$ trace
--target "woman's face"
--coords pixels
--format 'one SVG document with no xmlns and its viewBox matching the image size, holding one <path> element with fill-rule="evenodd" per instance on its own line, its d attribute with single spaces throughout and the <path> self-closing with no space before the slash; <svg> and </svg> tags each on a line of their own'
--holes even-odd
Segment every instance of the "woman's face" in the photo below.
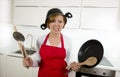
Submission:
<svg viewBox="0 0 120 77">
<path fill-rule="evenodd" d="M 64 19 L 63 21 L 63 16 L 59 15 L 55 17 L 53 21 L 49 23 L 49 28 L 52 33 L 60 33 L 63 28 L 65 24 Z"/>
</svg>

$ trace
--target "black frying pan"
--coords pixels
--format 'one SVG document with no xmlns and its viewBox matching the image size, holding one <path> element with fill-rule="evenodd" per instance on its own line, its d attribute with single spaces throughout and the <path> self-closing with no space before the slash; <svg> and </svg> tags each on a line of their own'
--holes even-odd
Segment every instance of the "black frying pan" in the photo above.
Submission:
<svg viewBox="0 0 120 77">
<path fill-rule="evenodd" d="M 78 55 L 78 61 L 81 62 L 85 61 L 86 59 L 92 56 L 92 57 L 96 57 L 97 59 L 97 63 L 95 65 L 91 66 L 83 65 L 83 67 L 90 68 L 96 66 L 98 63 L 99 65 L 99 63 L 101 60 L 103 56 L 104 51 L 103 53 L 104 50 L 102 44 L 97 40 L 93 39 L 86 41 L 81 47 L 79 50 Z"/>
</svg>

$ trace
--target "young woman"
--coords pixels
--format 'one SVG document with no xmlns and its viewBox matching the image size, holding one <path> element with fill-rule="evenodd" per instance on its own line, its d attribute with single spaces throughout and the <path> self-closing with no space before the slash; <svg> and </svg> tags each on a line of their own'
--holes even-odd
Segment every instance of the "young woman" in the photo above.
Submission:
<svg viewBox="0 0 120 77">
<path fill-rule="evenodd" d="M 38 38 L 37 42 L 37 46 L 38 52 L 36 53 L 36 57 L 35 59 L 31 59 L 30 57 L 24 59 L 23 61 L 23 65 L 26 66 L 39 66 L 38 77 L 68 77 L 68 73 L 69 69 L 71 69 L 75 71 L 77 71 L 80 65 L 75 62 L 73 62 L 70 64 L 70 68 L 67 67 L 69 63 L 68 63 L 71 50 L 71 40 L 66 36 L 61 33 L 61 31 L 65 26 L 66 22 L 67 24 L 67 18 L 65 17 L 71 18 L 72 16 L 71 12 L 70 14 L 69 12 L 64 15 L 60 9 L 56 8 L 53 8 L 49 10 L 46 17 L 45 24 L 42 24 L 41 27 L 44 31 L 47 27 L 50 31 L 47 35 L 44 35 L 39 38 Z"/>
</svg>

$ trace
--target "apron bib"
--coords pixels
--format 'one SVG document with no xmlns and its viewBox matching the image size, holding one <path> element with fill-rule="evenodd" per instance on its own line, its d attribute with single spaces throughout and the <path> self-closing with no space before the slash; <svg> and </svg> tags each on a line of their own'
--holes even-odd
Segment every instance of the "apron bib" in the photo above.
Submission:
<svg viewBox="0 0 120 77">
<path fill-rule="evenodd" d="M 49 33 L 46 37 L 44 42 L 40 49 L 39 54 L 40 52 L 41 60 L 40 65 L 38 73 L 38 77 L 68 77 L 68 75 L 66 75 L 67 71 L 65 68 L 67 65 L 66 61 L 65 60 L 66 55 L 66 51 L 64 47 L 64 43 L 62 33 L 60 37 L 61 39 L 61 47 L 57 47 L 46 45 L 46 43 L 49 35 Z"/>
</svg>

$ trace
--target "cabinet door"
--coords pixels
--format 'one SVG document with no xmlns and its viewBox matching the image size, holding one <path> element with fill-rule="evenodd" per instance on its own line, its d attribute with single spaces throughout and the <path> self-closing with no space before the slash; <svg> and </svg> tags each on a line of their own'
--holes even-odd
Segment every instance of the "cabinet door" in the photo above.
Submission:
<svg viewBox="0 0 120 77">
<path fill-rule="evenodd" d="M 13 5 L 16 6 L 39 6 L 40 4 L 40 0 L 13 0 Z"/>
<path fill-rule="evenodd" d="M 81 0 L 41 0 L 40 3 L 41 6 L 81 6 Z"/>
<path fill-rule="evenodd" d="M 2 71 L 3 73 L 2 68 L 2 55 L 0 53 L 0 77 L 2 77 Z"/>
<path fill-rule="evenodd" d="M 116 73 L 115 77 L 120 77 L 120 70 L 117 70 Z"/>
<path fill-rule="evenodd" d="M 29 69 L 25 68 L 22 64 L 22 58 L 11 56 L 7 56 L 7 65 L 6 63 L 7 67 L 7 77 L 32 77 L 32 70 L 30 67 Z"/>
<path fill-rule="evenodd" d="M 37 7 L 16 7 L 14 8 L 13 19 L 13 24 L 20 25 L 34 26 L 39 26 L 40 24 L 40 18 L 41 20 L 40 16 L 41 12 L 40 14 L 40 9 Z"/>
<path fill-rule="evenodd" d="M 85 6 L 89 6 L 102 7 L 119 7 L 119 0 L 82 0 L 82 5 Z"/>
<path fill-rule="evenodd" d="M 32 77 L 38 77 L 38 73 L 39 67 L 34 67 L 32 70 Z"/>
<path fill-rule="evenodd" d="M 67 18 L 67 23 L 65 27 L 65 29 L 68 28 L 66 29 L 71 28 L 73 29 L 74 27 L 76 29 L 77 28 L 78 30 L 80 23 L 80 12 L 81 8 L 71 7 L 61 7 L 59 8 L 64 14 L 68 12 L 72 13 L 73 17 L 71 18 Z M 40 19 L 41 17 L 40 21 L 41 25 L 43 23 L 45 23 L 46 15 L 49 9 L 51 9 L 51 6 L 50 8 L 48 7 L 41 7 L 40 11 L 41 15 L 40 13 Z"/>
<path fill-rule="evenodd" d="M 6 77 L 6 55 L 4 55 L 0 53 L 0 77 Z"/>
<path fill-rule="evenodd" d="M 118 20 L 118 9 L 116 8 L 84 8 L 82 9 L 81 20 L 81 27 L 79 28 L 86 29 L 93 29 L 97 30 L 95 29 L 100 30 L 98 29 L 103 30 L 116 30 L 118 27 L 118 22 L 117 24 Z"/>
</svg>

